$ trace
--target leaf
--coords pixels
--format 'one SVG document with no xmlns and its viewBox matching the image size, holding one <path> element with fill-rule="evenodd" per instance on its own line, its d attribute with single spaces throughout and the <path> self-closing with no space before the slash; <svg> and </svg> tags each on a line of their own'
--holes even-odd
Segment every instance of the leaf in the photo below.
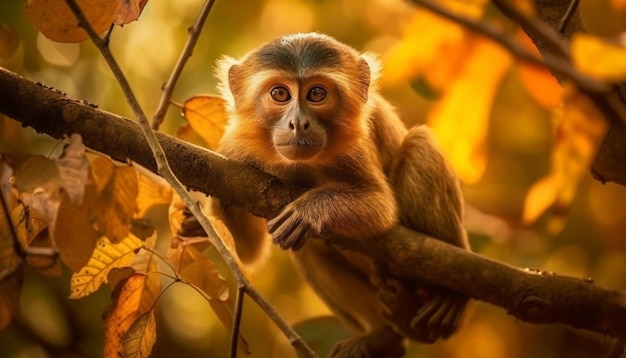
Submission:
<svg viewBox="0 0 626 358">
<path fill-rule="evenodd" d="M 88 262 L 93 253 L 96 246 L 98 235 L 91 222 L 89 212 L 88 201 L 84 201 L 82 205 L 78 205 L 66 199 L 59 204 L 58 215 L 52 233 L 56 246 L 59 251 L 61 259 L 73 272 L 79 272 Z"/>
<path fill-rule="evenodd" d="M 551 169 L 549 174 L 532 186 L 526 197 L 522 219 L 525 224 L 529 224 L 535 221 L 546 210 L 551 209 L 555 215 L 553 223 L 561 222 L 575 194 L 578 183 L 581 177 L 586 174 L 599 145 L 602 140 L 607 129 L 607 123 L 603 116 L 587 96 L 578 92 L 571 86 L 566 86 L 563 109 L 553 112 L 556 126 L 556 136 L 551 157 Z M 556 230 L 561 228 L 553 226 Z"/>
<path fill-rule="evenodd" d="M 547 109 L 551 109 L 555 108 L 561 104 L 563 95 L 563 88 L 559 84 L 554 76 L 545 68 L 530 64 L 522 61 L 519 65 L 521 79 L 526 91 L 536 103 Z M 540 57 L 539 51 L 527 35 L 520 29 L 518 32 L 518 37 L 523 45 L 530 51 Z"/>
<path fill-rule="evenodd" d="M 226 280 L 222 277 L 210 260 L 194 247 L 190 245 L 180 245 L 168 251 L 168 261 L 177 271 L 182 278 L 195 285 L 203 291 L 211 298 L 223 301 L 227 299 L 229 295 L 228 285 Z"/>
<path fill-rule="evenodd" d="M 0 274 L 0 330 L 6 328 L 12 320 L 12 318 L 19 315 L 19 306 L 20 294 L 23 281 L 23 266 L 21 266 L 6 276 Z"/>
<path fill-rule="evenodd" d="M 94 210 L 94 214 L 96 218 L 96 226 L 100 230 L 113 242 L 117 242 L 128 235 L 130 231 L 131 220 L 137 211 L 138 182 L 137 173 L 134 168 L 127 166 L 115 166 L 112 161 L 104 157 L 97 157 L 91 164 L 92 173 L 98 192 L 98 196 Z"/>
<path fill-rule="evenodd" d="M 438 142 L 450 160 L 460 179 L 467 183 L 475 183 L 481 178 L 487 163 L 487 146 L 486 142 L 492 105 L 499 89 L 500 84 L 512 65 L 512 58 L 507 52 L 489 40 L 480 37 L 476 37 L 471 51 L 464 60 L 464 64 L 454 81 L 448 84 L 439 100 L 428 114 L 427 120 L 433 129 Z"/>
<path fill-rule="evenodd" d="M 225 101 L 222 97 L 215 95 L 198 95 L 190 98 L 185 101 L 182 108 L 182 114 L 188 122 L 191 127 L 197 133 L 205 140 L 209 149 L 216 149 L 223 134 L 226 123 L 228 118 Z"/>
<path fill-rule="evenodd" d="M 34 209 L 26 205 L 19 205 L 14 208 L 11 217 L 14 227 L 14 231 L 21 246 L 27 254 L 26 261 L 31 267 L 35 268 L 41 273 L 50 276 L 59 276 L 61 273 L 61 266 L 56 256 L 55 249 L 51 236 L 49 234 L 49 228 L 40 214 Z M 37 253 L 31 253 L 37 249 Z"/>
<path fill-rule="evenodd" d="M 71 279 L 70 294 L 69 298 L 75 299 L 84 297 L 96 291 L 107 280 L 107 276 L 111 269 L 129 266 L 135 255 L 135 251 L 142 246 L 142 242 L 131 234 L 126 238 L 115 244 L 105 237 L 100 237 L 97 241 L 96 247 L 88 263 L 78 272 L 73 274 Z"/>
<path fill-rule="evenodd" d="M 1 23 L 0 24 L 0 59 L 7 59 L 13 55 L 19 46 L 20 40 L 18 32 L 11 26 Z"/>
<path fill-rule="evenodd" d="M 124 337 L 123 344 L 123 356 L 126 358 L 132 358 L 149 357 L 153 346 L 156 341 L 156 320 L 154 310 L 150 310 L 142 314 L 134 321 Z"/>
<path fill-rule="evenodd" d="M 230 331 L 233 325 L 233 318 L 234 302 L 229 294 L 227 281 L 219 274 L 212 262 L 192 245 L 188 245 L 182 244 L 180 239 L 173 239 L 179 242 L 173 247 L 169 249 L 167 260 L 174 267 L 182 278 L 191 284 L 202 290 L 209 298 L 208 302 L 216 315 L 225 328 Z M 248 343 L 241 334 L 238 338 L 238 349 L 242 352 L 249 354 Z"/>
<path fill-rule="evenodd" d="M 29 156 L 21 164 L 14 168 L 14 187 L 21 193 L 32 193 L 40 188 L 51 195 L 58 196 L 58 190 L 60 186 L 60 176 L 58 168 L 55 161 L 39 155 Z"/>
<path fill-rule="evenodd" d="M 119 284 L 115 289 L 112 295 L 113 301 L 113 306 L 108 309 L 104 316 L 104 334 L 105 338 L 104 353 L 104 357 L 118 358 L 124 356 L 126 335 L 134 324 L 138 325 L 134 328 L 136 330 L 129 339 L 141 332 L 142 322 L 135 323 L 138 317 L 142 314 L 153 310 L 143 311 L 139 307 L 152 307 L 157 297 L 157 296 L 146 295 L 145 284 L 147 276 L 139 274 L 133 274 L 127 279 Z M 145 337 L 141 338 L 147 343 L 157 338 L 155 337 L 150 337 L 146 334 L 152 334 L 156 335 L 156 331 L 152 327 L 151 332 L 144 330 Z M 147 318 L 149 322 L 145 322 L 147 329 L 152 318 Z M 148 355 L 149 351 L 144 353 Z"/>
<path fill-rule="evenodd" d="M 89 174 L 89 167 L 85 153 L 85 148 L 82 143 L 82 137 L 78 134 L 72 134 L 67 145 L 64 148 L 63 154 L 57 161 L 60 178 L 60 184 L 65 190 L 72 202 L 79 205 L 82 203 L 85 191 L 85 188 Z"/>
<path fill-rule="evenodd" d="M 604 41 L 596 36 L 580 33 L 573 35 L 570 41 L 570 48 L 573 62 L 578 69 L 583 73 L 603 80 L 614 82 L 623 82 L 626 78 L 626 47 Z"/>
<path fill-rule="evenodd" d="M 127 24 L 133 21 L 137 20 L 141 13 L 148 0 L 118 0 L 118 3 L 113 22 L 117 25 L 122 25 Z"/>
<path fill-rule="evenodd" d="M 392 84 L 402 80 L 423 77 L 430 86 L 436 91 L 441 91 L 451 79 L 455 77 L 459 69 L 465 61 L 465 56 L 471 43 L 467 41 L 469 33 L 461 26 L 455 23 L 444 19 L 424 9 L 418 9 L 405 30 L 405 34 L 400 44 L 394 48 L 385 56 L 383 84 Z M 445 0 L 437 2 L 442 6 L 453 12 L 477 19 L 482 16 L 486 2 L 485 0 L 467 2 L 452 0 Z"/>
<path fill-rule="evenodd" d="M 21 260 L 15 251 L 15 240 L 18 240 L 15 225 L 10 217 L 8 217 L 6 211 L 15 212 L 18 203 L 10 201 L 8 195 L 5 195 L 5 190 L 0 190 L 0 200 L 3 200 L 3 204 L 6 208 L 6 210 L 0 205 L 0 283 L 3 277 L 5 277 L 14 272 L 21 265 Z M 2 164 L 0 167 L 0 180 L 3 180 L 5 174 L 11 174 L 11 170 L 6 165 Z M 0 185 L 4 185 L 4 180 L 0 184 Z"/>
<path fill-rule="evenodd" d="M 26 14 L 35 25 L 45 36 L 54 41 L 67 43 L 80 42 L 88 39 L 87 33 L 78 25 L 78 21 L 64 0 L 27 0 L 25 6 L 25 10 Z M 90 24 L 97 33 L 102 33 L 106 31 L 112 23 L 118 4 L 118 0 L 77 0 L 77 2 Z"/>
<path fill-rule="evenodd" d="M 137 168 L 138 176 L 138 194 L 136 199 L 138 210 L 134 217 L 141 218 L 145 216 L 148 210 L 157 205 L 164 205 L 168 204 L 172 201 L 173 191 L 171 186 L 167 185 L 161 177 L 157 176 L 143 168 L 139 166 L 134 166 Z"/>
</svg>

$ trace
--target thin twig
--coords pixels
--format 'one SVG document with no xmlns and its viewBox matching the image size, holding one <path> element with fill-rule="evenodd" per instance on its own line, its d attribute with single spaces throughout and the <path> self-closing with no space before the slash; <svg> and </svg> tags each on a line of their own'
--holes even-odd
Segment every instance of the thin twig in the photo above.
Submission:
<svg viewBox="0 0 626 358">
<path fill-rule="evenodd" d="M 124 74 L 104 40 L 98 35 L 90 24 L 75 0 L 65 0 L 77 19 L 79 24 L 87 33 L 111 69 L 137 119 L 141 129 L 150 147 L 157 166 L 157 171 L 172 187 L 199 222 L 207 234 L 211 243 L 216 249 L 227 265 L 238 284 L 245 286 L 248 294 L 255 293 L 257 298 L 256 303 L 262 302 L 264 306 L 260 305 L 288 339 L 298 343 L 293 345 L 306 357 L 316 357 L 316 355 L 299 336 L 292 327 L 288 325 L 275 309 L 256 289 L 247 279 L 232 256 L 229 250 L 204 213 L 199 203 L 194 200 L 172 171 L 163 150 L 142 109 Z"/>
<path fill-rule="evenodd" d="M 512 40 L 508 34 L 503 31 L 468 17 L 454 13 L 431 0 L 409 0 L 410 2 L 423 7 L 438 15 L 462 25 L 468 29 L 483 35 L 499 44 L 519 59 L 526 62 L 546 68 L 553 72 L 573 81 L 583 88 L 590 92 L 599 93 L 608 93 L 611 87 L 602 82 L 587 76 L 584 76 L 573 67 L 570 62 L 564 61 L 560 58 L 547 58 L 543 59 L 529 51 L 516 41 Z"/>
<path fill-rule="evenodd" d="M 578 0 L 571 0 L 570 4 L 569 4 L 568 8 L 562 18 L 559 25 L 558 30 L 563 35 L 569 23 L 578 7 L 580 1 Z"/>
<path fill-rule="evenodd" d="M 239 333 L 243 311 L 244 295 L 245 291 L 245 287 L 238 285 L 236 291 L 236 295 L 235 306 L 233 316 L 234 317 L 232 326 L 230 348 L 230 358 L 237 358 L 237 348 L 239 339 Z"/>
<path fill-rule="evenodd" d="M 163 93 L 156 111 L 152 119 L 152 128 L 157 130 L 162 123 L 170 103 L 173 91 L 183 69 L 189 58 L 193 55 L 193 51 L 205 22 L 210 12 L 215 0 L 207 0 L 204 4 L 196 21 L 188 30 L 189 36 L 177 62 L 169 78 L 162 88 Z"/>
</svg>

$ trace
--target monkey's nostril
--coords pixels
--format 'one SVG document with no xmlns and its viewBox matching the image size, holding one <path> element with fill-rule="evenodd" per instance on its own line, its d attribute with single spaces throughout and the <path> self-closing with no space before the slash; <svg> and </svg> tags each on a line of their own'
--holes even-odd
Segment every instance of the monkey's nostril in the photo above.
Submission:
<svg viewBox="0 0 626 358">
<path fill-rule="evenodd" d="M 289 128 L 292 130 L 296 129 L 295 128 L 294 124 L 292 123 L 294 122 L 289 122 Z"/>
<path fill-rule="evenodd" d="M 307 122 L 305 122 L 304 127 L 303 125 L 304 130 L 308 130 L 310 126 L 310 124 L 307 120 Z"/>
</svg>

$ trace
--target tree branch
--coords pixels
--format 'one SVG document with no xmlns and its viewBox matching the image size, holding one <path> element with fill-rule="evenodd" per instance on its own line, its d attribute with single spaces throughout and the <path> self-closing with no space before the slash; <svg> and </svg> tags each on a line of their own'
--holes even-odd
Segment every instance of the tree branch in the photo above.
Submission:
<svg viewBox="0 0 626 358">
<path fill-rule="evenodd" d="M 572 0 L 540 0 L 536 1 L 537 17 L 529 18 L 516 9 L 508 0 L 493 0 L 492 2 L 507 16 L 520 25 L 533 41 L 545 59 L 554 58 L 561 58 L 567 62 L 571 62 L 568 47 L 568 38 L 576 32 L 587 32 L 580 10 L 576 10 L 565 28 L 565 31 L 559 32 L 562 19 L 569 11 Z M 609 129 L 597 152 L 591 167 L 592 175 L 602 182 L 612 181 L 622 185 L 626 186 L 626 144 L 626 136 L 626 84 L 613 84 L 611 93 L 603 94 L 593 93 L 581 88 L 604 114 L 610 125 Z M 562 82 L 563 78 L 558 72 L 552 72 Z"/>
<path fill-rule="evenodd" d="M 368 241 L 342 240 L 333 244 L 374 257 L 394 257 L 398 260 L 386 263 L 390 272 L 403 278 L 429 281 L 460 292 L 470 297 L 502 307 L 520 320 L 535 323 L 564 323 L 576 328 L 586 329 L 618 338 L 626 336 L 626 292 L 602 288 L 587 280 L 577 279 L 534 270 L 521 269 L 492 260 L 398 226 L 386 239 Z M 124 162 L 129 159 L 156 172 L 156 167 L 152 154 L 138 126 L 129 120 L 104 112 L 85 102 L 71 99 L 58 91 L 32 82 L 6 70 L 0 69 L 0 112 L 17 120 L 23 124 L 56 138 L 73 133 L 81 133 L 85 144 L 91 148 L 109 155 L 114 159 Z M 241 206 L 262 217 L 271 218 L 285 205 L 297 197 L 300 192 L 297 188 L 259 171 L 226 159 L 219 155 L 166 135 L 156 133 L 168 158 L 172 158 L 171 168 L 186 186 L 213 195 L 230 204 Z M 249 293 L 256 302 L 255 296 Z"/>
</svg>

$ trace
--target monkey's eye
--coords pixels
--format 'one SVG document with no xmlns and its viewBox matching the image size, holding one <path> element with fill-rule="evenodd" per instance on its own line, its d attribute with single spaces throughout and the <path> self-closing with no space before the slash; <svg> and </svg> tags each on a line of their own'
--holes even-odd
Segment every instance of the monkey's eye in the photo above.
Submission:
<svg viewBox="0 0 626 358">
<path fill-rule="evenodd" d="M 272 98 L 276 101 L 281 103 L 289 101 L 291 98 L 289 91 L 286 87 L 282 86 L 276 86 L 271 89 L 270 94 Z"/>
<path fill-rule="evenodd" d="M 326 97 L 327 93 L 325 89 L 321 87 L 312 87 L 307 94 L 307 100 L 311 102 L 315 103 L 323 101 Z"/>
</svg>

